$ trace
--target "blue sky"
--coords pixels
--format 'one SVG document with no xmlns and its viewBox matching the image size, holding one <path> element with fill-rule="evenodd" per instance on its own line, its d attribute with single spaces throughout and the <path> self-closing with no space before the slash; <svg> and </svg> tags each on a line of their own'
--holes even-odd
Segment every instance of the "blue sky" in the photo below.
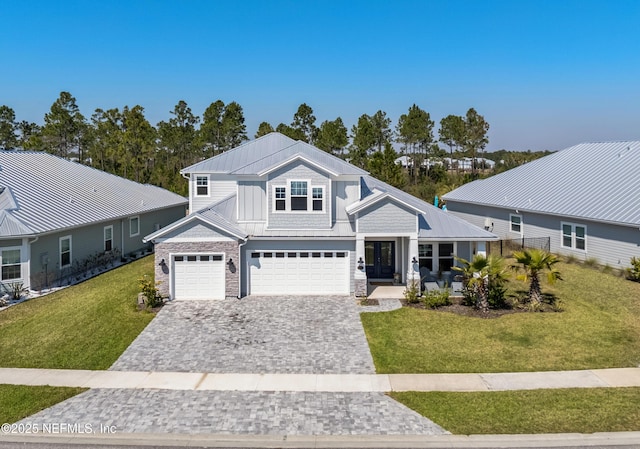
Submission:
<svg viewBox="0 0 640 449">
<path fill-rule="evenodd" d="M 170 118 L 169 112 L 179 100 L 185 100 L 198 116 L 213 100 L 236 101 L 244 108 L 248 133 L 252 137 L 261 121 L 290 123 L 298 106 L 304 102 L 312 107 L 319 122 L 340 116 L 350 129 L 360 115 L 383 109 L 394 122 L 415 102 L 437 121 L 449 114 L 463 115 L 472 106 L 491 123 L 489 150 L 559 149 L 584 141 L 640 139 L 640 1 L 374 1 L 159 1 L 23 1 L 1 2 L 0 51 L 0 103 L 14 108 L 18 120 L 41 121 L 62 90 L 71 92 L 87 119 L 95 109 L 142 105 L 151 124 Z"/>
</svg>

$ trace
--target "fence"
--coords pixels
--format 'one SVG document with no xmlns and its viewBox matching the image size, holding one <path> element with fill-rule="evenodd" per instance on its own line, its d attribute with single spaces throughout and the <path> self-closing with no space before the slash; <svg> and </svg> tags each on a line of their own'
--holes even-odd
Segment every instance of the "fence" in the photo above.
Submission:
<svg viewBox="0 0 640 449">
<path fill-rule="evenodd" d="M 498 254 L 504 257 L 510 257 L 514 251 L 525 249 L 541 249 L 546 251 L 550 251 L 550 237 L 546 237 L 526 238 L 525 237 L 518 239 L 507 239 L 489 242 L 488 249 L 488 254 Z"/>
</svg>

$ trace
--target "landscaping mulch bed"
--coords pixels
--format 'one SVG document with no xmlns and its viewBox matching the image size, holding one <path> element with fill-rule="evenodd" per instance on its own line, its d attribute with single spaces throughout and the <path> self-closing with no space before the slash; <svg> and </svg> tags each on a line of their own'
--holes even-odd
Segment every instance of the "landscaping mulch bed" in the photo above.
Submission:
<svg viewBox="0 0 640 449">
<path fill-rule="evenodd" d="M 359 304 L 362 306 L 377 306 L 380 304 L 379 303 L 378 299 L 370 298 L 368 297 L 361 300 L 360 300 Z"/>
<path fill-rule="evenodd" d="M 486 313 L 471 306 L 467 306 L 463 304 L 464 298 L 462 297 L 450 297 L 451 305 L 439 307 L 435 309 L 428 309 L 422 302 L 414 303 L 407 303 L 406 299 L 401 299 L 402 305 L 406 307 L 429 310 L 433 310 L 439 312 L 453 313 L 459 315 L 472 317 L 489 319 L 494 318 L 498 318 L 504 315 L 508 315 L 516 313 L 528 312 L 527 308 L 519 305 L 510 308 L 496 309 L 491 309 Z M 551 304 L 543 303 L 539 311 L 540 312 L 558 312 Z"/>
</svg>

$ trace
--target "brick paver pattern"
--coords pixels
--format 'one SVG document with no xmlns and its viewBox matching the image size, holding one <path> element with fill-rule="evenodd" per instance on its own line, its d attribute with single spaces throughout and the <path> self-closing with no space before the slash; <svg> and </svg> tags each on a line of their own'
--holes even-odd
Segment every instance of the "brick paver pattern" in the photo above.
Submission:
<svg viewBox="0 0 640 449">
<path fill-rule="evenodd" d="M 246 297 L 239 300 L 211 301 L 183 301 L 167 304 L 110 369 L 125 371 L 157 371 L 235 373 L 276 373 L 373 374 L 375 370 L 355 301 L 347 297 Z"/>
</svg>

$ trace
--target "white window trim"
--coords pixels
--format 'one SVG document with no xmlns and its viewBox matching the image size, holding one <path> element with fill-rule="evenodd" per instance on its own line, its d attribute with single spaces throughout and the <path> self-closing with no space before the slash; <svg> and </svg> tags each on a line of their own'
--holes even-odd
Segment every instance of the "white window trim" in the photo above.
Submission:
<svg viewBox="0 0 640 449">
<path fill-rule="evenodd" d="M 67 236 L 60 237 L 59 240 L 59 260 L 60 268 L 64 268 L 72 266 L 73 262 L 73 250 L 72 235 L 65 235 Z M 69 263 L 65 265 L 63 265 L 62 260 L 63 251 L 62 250 L 62 241 L 68 239 L 69 241 Z"/>
<path fill-rule="evenodd" d="M 140 220 L 139 215 L 128 218 L 130 219 L 129 220 L 129 236 L 132 237 L 138 236 L 140 233 Z M 136 233 L 132 233 L 131 225 L 134 220 L 137 220 L 137 231 Z"/>
<path fill-rule="evenodd" d="M 273 197 L 272 206 L 272 211 L 275 213 L 285 213 L 290 212 L 289 201 L 289 190 L 290 188 L 285 185 L 280 184 L 275 186 L 275 183 L 272 187 L 272 199 Z M 285 205 L 285 210 L 276 210 L 276 188 L 284 188 L 285 190 L 285 199 L 284 197 Z"/>
<path fill-rule="evenodd" d="M 518 214 L 509 214 L 509 232 L 515 234 L 517 234 L 521 236 L 524 234 L 524 230 L 523 219 L 522 215 Z M 513 220 L 512 222 L 513 217 L 518 217 L 520 220 L 520 231 L 514 231 L 513 228 Z"/>
<path fill-rule="evenodd" d="M 3 262 L 2 253 L 5 251 L 18 250 L 20 253 L 20 258 L 18 264 L 20 267 L 20 277 L 16 278 L 4 279 L 1 278 L 2 274 L 1 271 L 0 272 L 0 281 L 5 282 L 5 281 L 10 282 L 22 279 L 24 279 L 23 273 L 22 254 L 22 246 L 13 246 L 11 247 L 2 247 L 0 250 L 0 270 L 1 270 L 3 265 L 2 262 Z M 15 263 L 10 265 L 16 265 Z"/>
<path fill-rule="evenodd" d="M 197 197 L 203 198 L 208 197 L 210 197 L 211 191 L 211 182 L 210 177 L 209 175 L 205 175 L 199 174 L 201 175 L 195 175 L 194 184 L 194 196 Z M 206 178 L 207 182 L 207 194 L 198 194 L 198 178 Z"/>
<path fill-rule="evenodd" d="M 587 237 L 588 233 L 586 225 L 569 222 L 561 222 L 560 227 L 560 247 L 562 248 L 585 253 L 587 252 Z M 576 243 L 577 239 L 576 232 L 576 227 L 580 227 L 584 229 L 584 249 L 577 248 Z M 564 246 L 564 237 L 565 235 L 563 230 L 564 226 L 571 226 L 571 246 Z"/>
<path fill-rule="evenodd" d="M 106 249 L 106 244 L 107 240 L 106 235 L 108 229 L 109 229 L 111 233 L 111 238 L 108 240 L 111 240 L 111 250 L 113 250 L 114 248 L 114 244 L 113 225 L 108 225 L 103 228 L 103 245 L 104 251 L 111 251 Z"/>
<path fill-rule="evenodd" d="M 271 188 L 272 202 L 271 213 L 282 214 L 322 214 L 326 213 L 328 200 L 327 195 L 327 189 L 325 185 L 315 185 L 308 179 L 287 179 L 286 184 L 272 184 Z M 307 210 L 292 210 L 291 207 L 292 189 L 291 184 L 294 182 L 307 182 Z M 323 205 L 322 210 L 313 210 L 313 188 L 318 188 L 322 189 L 323 197 Z M 276 210 L 276 188 L 280 188 L 285 188 L 285 210 Z"/>
</svg>

